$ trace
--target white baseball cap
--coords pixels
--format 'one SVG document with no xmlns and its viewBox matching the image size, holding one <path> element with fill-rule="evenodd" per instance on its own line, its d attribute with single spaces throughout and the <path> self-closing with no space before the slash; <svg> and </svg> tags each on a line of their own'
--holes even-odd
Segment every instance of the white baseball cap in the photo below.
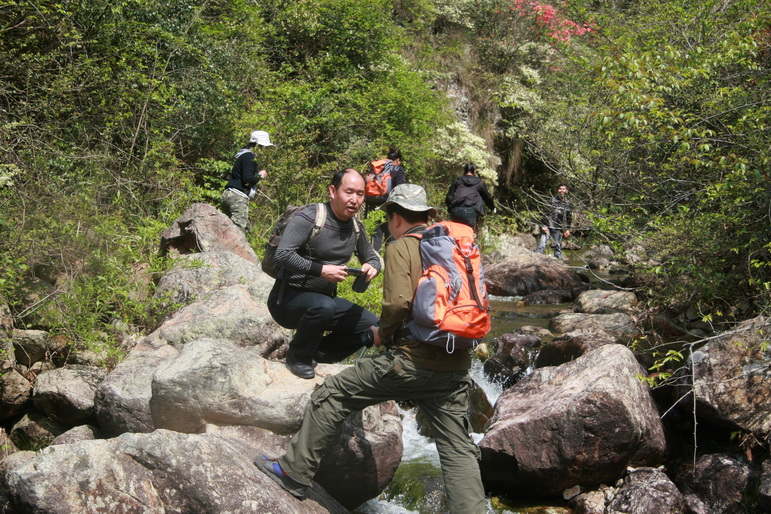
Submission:
<svg viewBox="0 0 771 514">
<path fill-rule="evenodd" d="M 249 141 L 251 143 L 256 143 L 262 146 L 275 146 L 271 143 L 268 132 L 258 130 L 251 133 Z"/>
</svg>

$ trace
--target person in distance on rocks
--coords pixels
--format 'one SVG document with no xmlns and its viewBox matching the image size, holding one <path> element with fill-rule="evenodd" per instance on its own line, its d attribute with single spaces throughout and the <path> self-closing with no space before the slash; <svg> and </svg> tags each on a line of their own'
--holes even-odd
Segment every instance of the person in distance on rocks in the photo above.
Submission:
<svg viewBox="0 0 771 514">
<path fill-rule="evenodd" d="M 568 186 L 562 182 L 557 189 L 557 196 L 553 198 L 544 213 L 541 222 L 541 233 L 539 242 L 536 249 L 536 253 L 543 254 L 550 238 L 551 240 L 555 258 L 559 259 L 563 258 L 562 250 L 563 238 L 569 238 L 571 234 L 570 228 L 572 221 L 572 207 L 570 202 L 567 197 L 569 190 Z"/>
</svg>

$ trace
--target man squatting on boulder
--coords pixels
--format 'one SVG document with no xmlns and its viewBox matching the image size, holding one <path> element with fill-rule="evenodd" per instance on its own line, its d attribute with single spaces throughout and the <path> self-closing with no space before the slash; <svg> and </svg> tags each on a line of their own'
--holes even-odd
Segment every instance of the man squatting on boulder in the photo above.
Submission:
<svg viewBox="0 0 771 514">
<path fill-rule="evenodd" d="M 315 241 L 308 244 L 314 226 L 317 204 L 308 204 L 289 220 L 275 254 L 275 260 L 279 275 L 268 298 L 268 308 L 275 321 L 283 327 L 296 330 L 294 338 L 290 341 L 286 361 L 291 372 L 299 377 L 309 379 L 315 376 L 314 368 L 317 362 L 338 362 L 364 346 L 372 346 L 373 338 L 369 327 L 378 323 L 378 318 L 371 312 L 345 299 L 337 297 L 337 283 L 349 277 L 346 266 L 354 251 L 362 264 L 361 271 L 369 282 L 381 269 L 380 259 L 370 245 L 365 229 L 360 225 L 357 233 L 353 223 L 360 223 L 354 217 L 362 206 L 364 199 L 364 179 L 358 171 L 349 168 L 335 173 L 328 189 L 330 200 L 326 205 L 327 215 L 324 226 Z"/>
<path fill-rule="evenodd" d="M 223 210 L 244 234 L 249 233 L 250 227 L 248 216 L 249 202 L 256 194 L 256 187 L 259 181 L 267 177 L 269 173 L 264 169 L 260 169 L 255 160 L 254 148 L 258 145 L 264 147 L 275 146 L 271 143 L 268 132 L 263 131 L 253 131 L 246 146 L 237 152 L 233 166 L 221 200 Z"/>
<path fill-rule="evenodd" d="M 427 418 L 437 445 L 451 513 L 482 513 L 486 512 L 484 491 L 478 464 L 479 450 L 470 437 L 470 424 L 467 416 L 468 394 L 471 382 L 468 372 L 471 362 L 469 351 L 457 350 L 450 354 L 445 349 L 405 338 L 401 328 L 408 318 L 414 293 L 423 270 L 419 248 L 420 239 L 404 235 L 424 233 L 429 215 L 435 215 L 435 209 L 427 205 L 425 189 L 413 183 L 395 187 L 381 208 L 386 211 L 389 230 L 396 241 L 386 246 L 382 313 L 380 327 L 372 327 L 376 346 L 385 345 L 386 351 L 376 356 L 357 360 L 354 365 L 327 379 L 313 394 L 307 406 L 302 426 L 292 438 L 284 455 L 276 459 L 258 455 L 254 463 L 289 492 L 299 498 L 304 498 L 306 489 L 317 470 L 322 456 L 334 437 L 338 428 L 351 413 L 387 400 L 414 400 Z"/>
</svg>

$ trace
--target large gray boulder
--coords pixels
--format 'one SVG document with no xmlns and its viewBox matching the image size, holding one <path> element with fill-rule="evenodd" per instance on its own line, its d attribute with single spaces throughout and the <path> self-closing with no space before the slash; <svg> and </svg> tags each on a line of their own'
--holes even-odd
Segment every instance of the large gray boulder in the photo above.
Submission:
<svg viewBox="0 0 771 514">
<path fill-rule="evenodd" d="M 209 337 L 221 340 L 228 340 L 236 344 L 256 347 L 262 356 L 283 357 L 292 332 L 281 327 L 272 319 L 265 302 L 257 299 L 250 295 L 246 287 L 241 285 L 233 285 L 221 288 L 181 309 L 147 337 L 154 344 L 167 343 L 176 346 L 181 346 L 192 340 Z"/>
<path fill-rule="evenodd" d="M 566 333 L 581 330 L 595 332 L 602 332 L 623 342 L 628 342 L 641 334 L 640 330 L 636 327 L 633 319 L 625 313 L 603 314 L 569 313 L 561 313 L 551 319 L 549 323 L 549 328 L 554 331 L 560 333 Z"/>
<path fill-rule="evenodd" d="M 535 496 L 555 495 L 574 485 L 588 486 L 617 480 L 628 466 L 658 465 L 665 452 L 665 438 L 659 415 L 648 388 L 637 377 L 644 372 L 630 350 L 621 345 L 607 345 L 562 366 L 537 369 L 529 376 L 502 393 L 498 399 L 492 424 L 479 444 L 482 454 L 481 469 L 487 488 L 516 495 Z"/>
<path fill-rule="evenodd" d="M 45 371 L 37 376 L 33 392 L 33 400 L 36 408 L 54 420 L 62 423 L 72 425 L 88 419 L 93 415 L 95 392 L 98 386 L 107 375 L 107 371 L 103 368 L 75 365 Z"/>
<path fill-rule="evenodd" d="M 594 314 L 608 314 L 620 312 L 631 314 L 635 312 L 639 303 L 634 293 L 627 291 L 618 291 L 593 289 L 582 292 L 575 301 L 574 306 L 574 312 Z"/>
<path fill-rule="evenodd" d="M 319 364 L 316 369 L 316 378 L 309 380 L 298 379 L 283 364 L 263 359 L 255 348 L 237 346 L 231 342 L 200 338 L 185 345 L 177 356 L 160 365 L 153 376 L 150 405 L 154 427 L 184 432 L 212 432 L 212 425 L 230 426 L 230 435 L 269 445 L 276 454 L 284 452 L 287 440 L 267 439 L 253 427 L 281 435 L 290 435 L 299 429 L 311 394 L 325 378 L 344 369 L 346 365 L 332 364 Z M 351 508 L 378 495 L 392 479 L 401 458 L 402 428 L 395 402 L 385 402 L 353 415 L 345 422 L 322 460 L 316 480 L 344 505 Z M 236 432 L 231 428 L 237 425 L 253 428 Z"/>
<path fill-rule="evenodd" d="M 314 389 L 320 385 L 324 378 L 343 369 L 343 365 L 319 364 L 316 369 L 318 375 L 312 380 L 297 379 L 284 364 L 263 359 L 255 348 L 242 348 L 228 341 L 207 338 L 193 341 L 184 346 L 178 355 L 160 364 L 152 376 L 152 395 L 150 404 L 153 426 L 182 432 L 193 433 L 202 431 L 206 424 L 240 424 L 261 427 L 280 434 L 291 434 L 299 429 L 306 405 Z"/>
<path fill-rule="evenodd" d="M 150 432 L 154 430 L 149 404 L 152 394 L 151 384 L 153 375 L 160 364 L 178 353 L 177 349 L 167 344 L 150 345 L 147 340 L 142 340 L 127 356 L 99 385 L 95 393 L 95 414 L 100 426 L 107 436 L 113 437 L 126 432 Z"/>
<path fill-rule="evenodd" d="M 532 235 L 524 233 L 510 234 L 504 233 L 489 237 L 489 233 L 485 231 L 485 255 L 488 260 L 495 262 L 505 260 L 516 254 L 526 254 L 535 251 L 537 244 L 536 240 Z"/>
<path fill-rule="evenodd" d="M 40 452 L 21 452 L 13 454 L 0 463 L 0 509 L 4 512 L 77 513 L 89 512 L 152 513 L 220 513 L 273 512 L 342 513 L 349 512 L 320 488 L 312 488 L 304 501 L 295 499 L 255 466 L 251 460 L 262 451 L 239 440 L 212 434 L 191 435 L 162 430 L 147 434 L 124 434 L 114 439 L 85 441 L 74 444 L 52 446 Z"/>
<path fill-rule="evenodd" d="M 771 383 L 769 372 L 771 364 L 771 348 L 769 344 L 769 334 L 771 323 L 768 318 L 759 318 L 743 323 L 734 330 L 723 334 L 691 354 L 688 363 L 690 381 L 679 388 L 679 396 L 689 394 L 691 389 L 695 393 L 697 414 L 716 424 L 762 435 L 771 432 Z M 691 408 L 693 401 L 681 402 L 682 408 Z"/>
<path fill-rule="evenodd" d="M 524 296 L 533 292 L 546 289 L 565 290 L 576 290 L 585 286 L 576 272 L 562 263 L 532 252 L 522 252 L 506 256 L 506 260 L 485 264 L 485 282 L 490 294 L 505 296 Z"/>
<path fill-rule="evenodd" d="M 221 212 L 211 205 L 202 203 L 195 203 L 190 207 L 167 229 L 161 234 L 161 252 L 175 257 L 181 255 L 192 253 L 229 251 L 259 266 L 259 259 L 247 241 L 245 236 L 229 217 Z"/>
<path fill-rule="evenodd" d="M 256 300 L 265 303 L 274 283 L 273 279 L 262 271 L 258 264 L 243 258 L 230 251 L 223 250 L 182 255 L 174 261 L 173 267 L 161 277 L 154 295 L 155 299 L 162 299 L 167 304 L 187 304 L 194 300 L 203 298 L 212 292 L 222 287 L 237 285 L 243 285 Z"/>
<path fill-rule="evenodd" d="M 207 337 L 229 342 L 235 345 L 253 347 L 256 353 L 263 356 L 280 357 L 284 355 L 289 339 L 289 331 L 278 326 L 271 317 L 266 306 L 250 295 L 246 287 L 238 285 L 220 287 L 204 298 L 184 307 L 133 348 L 128 355 L 106 378 L 96 390 L 95 411 L 100 425 L 110 437 L 126 432 L 149 432 L 155 428 L 150 411 L 151 385 L 156 369 L 163 363 L 176 355 L 180 348 L 190 341 Z"/>
</svg>

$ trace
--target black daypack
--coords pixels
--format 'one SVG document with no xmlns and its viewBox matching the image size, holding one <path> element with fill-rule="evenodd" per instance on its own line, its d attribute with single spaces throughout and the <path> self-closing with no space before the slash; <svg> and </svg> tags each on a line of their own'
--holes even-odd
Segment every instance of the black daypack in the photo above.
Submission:
<svg viewBox="0 0 771 514">
<path fill-rule="evenodd" d="M 273 278 L 277 278 L 278 272 L 275 263 L 275 254 L 283 233 L 291 218 L 302 209 L 305 205 L 290 205 L 282 214 L 275 225 L 271 234 L 265 246 L 265 250 L 261 265 L 263 271 Z M 306 244 L 311 245 L 319 236 L 326 220 L 327 212 L 326 205 L 318 202 L 316 210 L 316 216 L 310 238 Z"/>
</svg>

